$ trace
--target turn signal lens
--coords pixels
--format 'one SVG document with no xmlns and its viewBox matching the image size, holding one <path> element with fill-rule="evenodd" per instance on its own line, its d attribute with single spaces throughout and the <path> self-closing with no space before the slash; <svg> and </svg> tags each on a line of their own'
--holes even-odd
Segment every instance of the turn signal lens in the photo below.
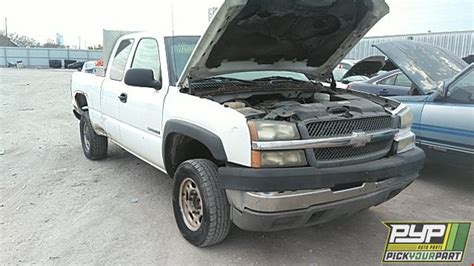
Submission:
<svg viewBox="0 0 474 266">
<path fill-rule="evenodd" d="M 396 144 L 396 149 L 397 153 L 402 153 L 410 150 L 416 147 L 415 143 L 416 139 L 415 134 L 408 129 L 403 129 L 405 130 L 402 130 L 396 135 L 394 139 Z"/>
</svg>

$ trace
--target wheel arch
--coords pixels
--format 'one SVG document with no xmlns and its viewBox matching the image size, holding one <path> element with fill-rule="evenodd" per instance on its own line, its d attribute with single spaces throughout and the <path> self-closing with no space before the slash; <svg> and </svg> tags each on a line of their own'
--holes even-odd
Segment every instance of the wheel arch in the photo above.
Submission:
<svg viewBox="0 0 474 266">
<path fill-rule="evenodd" d="M 191 123 L 177 120 L 171 120 L 166 123 L 163 135 L 163 142 L 162 151 L 165 168 L 169 176 L 173 177 L 175 171 L 180 163 L 185 160 L 200 158 L 209 159 L 217 163 L 227 162 L 227 156 L 222 141 L 217 135 L 206 129 Z M 186 150 L 179 150 L 182 149 L 186 149 L 188 148 L 192 150 L 187 154 L 181 154 Z"/>
<path fill-rule="evenodd" d="M 73 112 L 76 118 L 79 119 L 81 118 L 83 111 L 87 110 L 88 106 L 88 104 L 87 95 L 84 93 L 79 91 L 74 93 L 74 99 L 75 103 Z"/>
</svg>

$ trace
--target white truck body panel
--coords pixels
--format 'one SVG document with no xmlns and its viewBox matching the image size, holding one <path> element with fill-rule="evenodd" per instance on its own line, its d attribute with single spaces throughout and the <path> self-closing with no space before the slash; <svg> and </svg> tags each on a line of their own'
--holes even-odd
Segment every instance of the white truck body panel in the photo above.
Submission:
<svg viewBox="0 0 474 266">
<path fill-rule="evenodd" d="M 213 101 L 196 97 L 186 94 L 180 93 L 178 87 L 171 87 L 166 100 L 163 121 L 167 121 L 175 119 L 188 122 L 209 130 L 221 138 L 226 153 L 229 161 L 233 163 L 245 166 L 251 166 L 250 160 L 251 146 L 250 135 L 245 116 L 231 108 L 227 108 Z"/>
<path fill-rule="evenodd" d="M 75 99 L 75 95 L 79 93 L 84 95 L 86 98 L 88 103 L 87 108 L 89 111 L 89 115 L 93 124 L 96 129 L 102 129 L 103 127 L 102 115 L 101 100 L 102 99 L 101 94 L 102 90 L 100 89 L 105 78 L 85 73 L 79 72 L 75 72 L 72 76 L 71 86 L 72 94 L 72 102 L 74 107 L 78 104 Z"/>
</svg>

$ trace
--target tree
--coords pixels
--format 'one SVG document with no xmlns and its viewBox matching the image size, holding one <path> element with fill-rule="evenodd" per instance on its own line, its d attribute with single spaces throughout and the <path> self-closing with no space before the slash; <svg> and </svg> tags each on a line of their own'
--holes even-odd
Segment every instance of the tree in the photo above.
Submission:
<svg viewBox="0 0 474 266">
<path fill-rule="evenodd" d="M 39 46 L 39 42 L 35 40 L 36 39 L 24 35 L 20 35 L 16 33 L 10 33 L 9 35 L 8 33 L 8 38 L 19 47 L 32 47 Z M 2 29 L 0 32 L 0 36 L 1 35 L 5 36 L 5 33 Z"/>
<path fill-rule="evenodd" d="M 49 39 L 48 38 L 47 42 L 40 46 L 47 48 L 56 48 L 60 47 L 53 41 L 55 40 Z"/>
<path fill-rule="evenodd" d="M 100 44 L 96 44 L 98 45 L 88 46 L 87 49 L 90 50 L 103 50 L 103 46 Z"/>
</svg>

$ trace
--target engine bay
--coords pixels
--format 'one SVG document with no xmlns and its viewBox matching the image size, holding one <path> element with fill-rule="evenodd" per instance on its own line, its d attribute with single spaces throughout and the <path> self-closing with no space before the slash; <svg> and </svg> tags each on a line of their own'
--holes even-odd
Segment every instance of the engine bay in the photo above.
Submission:
<svg viewBox="0 0 474 266">
<path fill-rule="evenodd" d="M 267 93 L 237 93 L 233 99 L 230 94 L 224 97 L 214 96 L 211 98 L 226 107 L 231 108 L 243 114 L 248 120 L 255 119 L 274 120 L 278 121 L 299 122 L 309 120 L 320 120 L 347 119 L 363 117 L 387 115 L 385 108 L 381 105 L 370 100 L 350 94 L 342 94 L 331 92 L 327 90 L 322 92 L 304 91 L 286 91 Z"/>
</svg>

